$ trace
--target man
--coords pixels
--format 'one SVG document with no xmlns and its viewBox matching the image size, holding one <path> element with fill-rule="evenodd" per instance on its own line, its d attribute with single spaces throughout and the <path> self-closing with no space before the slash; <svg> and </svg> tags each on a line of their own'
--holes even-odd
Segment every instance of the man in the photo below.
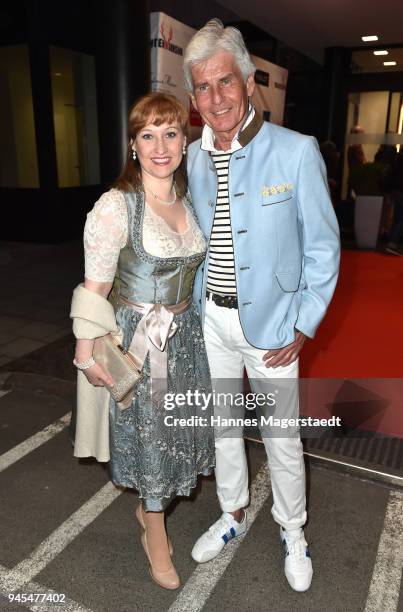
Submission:
<svg viewBox="0 0 403 612">
<path fill-rule="evenodd" d="M 244 365 L 254 390 L 267 379 L 278 381 L 295 380 L 298 375 L 298 355 L 307 337 L 313 337 L 331 299 L 336 283 L 339 258 L 338 227 L 328 193 L 325 167 L 314 139 L 262 121 L 249 102 L 254 90 L 254 67 L 239 31 L 215 19 L 208 22 L 190 41 L 184 57 L 185 82 L 193 102 L 205 124 L 201 139 L 189 146 L 188 167 L 190 189 L 201 227 L 210 240 L 206 262 L 196 277 L 194 294 L 204 320 L 204 332 L 213 382 L 230 379 L 241 390 Z M 308 590 L 312 577 L 312 565 L 302 528 L 306 521 L 304 462 L 299 434 L 285 437 L 262 432 L 270 469 L 273 498 L 272 515 L 280 527 L 280 536 L 285 548 L 285 574 L 292 588 L 298 591 Z M 247 523 L 246 507 L 249 502 L 247 464 L 241 432 L 216 432 L 216 472 L 217 492 L 223 515 L 195 544 L 191 555 L 197 562 L 205 562 L 216 556 L 229 539 L 245 532 Z M 298 409 L 298 397 L 294 386 L 281 410 L 293 415 Z M 226 410 L 226 406 L 216 405 L 216 414 Z"/>
</svg>

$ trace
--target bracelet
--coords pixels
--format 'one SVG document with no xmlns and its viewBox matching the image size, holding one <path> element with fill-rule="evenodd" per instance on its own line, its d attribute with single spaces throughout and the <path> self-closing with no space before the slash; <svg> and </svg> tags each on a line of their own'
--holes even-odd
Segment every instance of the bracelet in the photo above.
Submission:
<svg viewBox="0 0 403 612">
<path fill-rule="evenodd" d="M 91 356 L 87 361 L 81 362 L 82 363 L 77 362 L 75 358 L 73 359 L 73 363 L 79 371 L 80 370 L 85 370 L 91 367 L 96 363 L 94 358 Z"/>
</svg>

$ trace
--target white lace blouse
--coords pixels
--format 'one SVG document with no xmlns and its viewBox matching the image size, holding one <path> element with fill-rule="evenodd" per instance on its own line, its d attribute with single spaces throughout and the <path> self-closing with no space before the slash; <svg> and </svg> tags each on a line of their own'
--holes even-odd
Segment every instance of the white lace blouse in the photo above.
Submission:
<svg viewBox="0 0 403 612">
<path fill-rule="evenodd" d="M 128 218 L 124 195 L 118 190 L 112 189 L 102 195 L 88 214 L 84 230 L 85 275 L 87 279 L 99 282 L 112 282 L 116 271 L 120 250 L 126 245 L 128 236 Z M 190 256 L 203 251 L 207 245 L 202 233 L 188 207 L 186 207 L 187 225 L 187 230 L 180 234 L 171 229 L 169 225 L 158 215 L 152 211 L 146 202 L 144 212 L 143 235 L 143 248 L 151 255 L 163 258 Z"/>
</svg>

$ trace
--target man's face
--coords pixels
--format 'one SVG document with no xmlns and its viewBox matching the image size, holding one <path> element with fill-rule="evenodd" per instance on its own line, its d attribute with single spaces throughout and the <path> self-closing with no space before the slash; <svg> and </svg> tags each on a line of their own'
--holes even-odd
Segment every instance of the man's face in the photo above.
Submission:
<svg viewBox="0 0 403 612">
<path fill-rule="evenodd" d="M 249 75 L 246 84 L 232 54 L 226 51 L 220 51 L 207 60 L 193 65 L 191 70 L 194 87 L 194 93 L 191 97 L 194 105 L 199 112 L 204 122 L 211 127 L 216 135 L 224 135 L 233 138 L 240 127 L 248 108 L 248 97 L 252 96 L 255 84 L 253 75 Z"/>
</svg>

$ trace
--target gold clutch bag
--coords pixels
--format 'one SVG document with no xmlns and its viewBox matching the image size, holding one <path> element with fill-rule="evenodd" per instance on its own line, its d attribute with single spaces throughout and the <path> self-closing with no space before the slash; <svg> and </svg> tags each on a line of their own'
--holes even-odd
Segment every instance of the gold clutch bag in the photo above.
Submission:
<svg viewBox="0 0 403 612">
<path fill-rule="evenodd" d="M 112 377 L 115 383 L 113 387 L 106 387 L 115 401 L 119 404 L 120 409 L 128 408 L 131 405 L 132 393 L 137 385 L 142 379 L 142 373 L 133 354 L 123 348 L 121 344 L 120 336 L 109 333 L 105 336 L 97 338 L 94 343 L 93 356 L 96 362 L 105 368 Z"/>
</svg>

